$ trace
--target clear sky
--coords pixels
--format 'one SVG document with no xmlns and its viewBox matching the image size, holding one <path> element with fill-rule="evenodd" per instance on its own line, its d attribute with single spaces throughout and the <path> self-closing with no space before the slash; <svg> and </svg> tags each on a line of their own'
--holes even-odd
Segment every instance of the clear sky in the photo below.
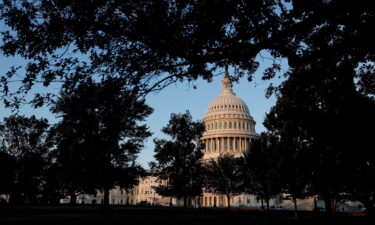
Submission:
<svg viewBox="0 0 375 225">
<path fill-rule="evenodd" d="M 187 83 L 179 83 L 170 86 L 156 94 L 150 94 L 147 99 L 148 104 L 156 111 L 148 118 L 148 123 L 153 133 L 153 137 L 148 139 L 145 148 L 140 155 L 139 161 L 144 165 L 153 159 L 153 146 L 152 139 L 155 137 L 164 137 L 160 130 L 164 126 L 167 124 L 171 113 L 183 113 L 187 110 L 189 110 L 194 120 L 202 120 L 211 101 L 218 97 L 222 89 L 221 82 L 223 75 L 215 76 L 211 84 L 205 81 L 199 80 L 195 83 L 197 88 L 193 89 L 192 85 Z M 275 103 L 275 96 L 268 99 L 265 96 L 265 90 L 271 82 L 261 80 L 261 70 L 255 75 L 255 79 L 251 82 L 248 82 L 244 76 L 238 83 L 233 83 L 233 90 L 237 96 L 244 100 L 248 106 L 251 114 L 256 122 L 256 131 L 261 132 L 265 130 L 264 126 L 262 124 L 266 113 Z M 277 84 L 280 83 L 280 80 L 272 81 Z M 264 65 L 270 65 L 266 61 Z"/>
<path fill-rule="evenodd" d="M 222 71 L 217 71 L 219 75 L 214 77 L 211 83 L 201 80 L 196 81 L 193 83 L 179 83 L 173 84 L 158 93 L 151 93 L 147 98 L 147 103 L 154 109 L 154 113 L 147 119 L 147 123 L 153 135 L 146 142 L 144 148 L 139 156 L 139 161 L 143 166 L 148 167 L 148 162 L 153 161 L 153 139 L 157 137 L 160 138 L 164 137 L 160 130 L 168 122 L 171 113 L 183 113 L 188 109 L 195 120 L 202 120 L 206 112 L 209 103 L 217 97 L 221 91 L 221 80 L 223 77 Z M 256 122 L 256 131 L 260 132 L 265 130 L 262 124 L 266 113 L 275 104 L 275 98 L 265 99 L 265 90 L 271 81 L 261 81 L 262 73 L 265 67 L 270 65 L 272 61 L 266 57 L 265 59 L 259 58 L 261 65 L 252 82 L 248 82 L 245 76 L 239 82 L 233 84 L 233 89 L 236 94 L 245 101 L 249 108 L 252 115 Z M 34 109 L 28 106 L 24 106 L 20 111 L 20 114 L 33 115 L 46 118 L 52 123 L 56 123 L 57 119 L 49 112 L 48 108 Z M 6 58 L 0 54 L 0 74 L 4 74 L 12 65 L 23 65 L 26 63 L 20 58 Z M 0 121 L 11 113 L 9 109 L 5 109 L 1 101 L 0 106 Z M 36 87 L 36 91 L 48 91 L 57 92 L 58 88 L 53 86 L 48 89 L 41 87 Z M 284 72 L 287 66 L 283 61 Z M 280 83 L 280 80 L 272 81 L 277 84 Z M 264 52 L 262 56 L 268 56 Z M 194 84 L 197 88 L 193 88 Z M 231 70 L 228 71 L 232 74 Z"/>
</svg>

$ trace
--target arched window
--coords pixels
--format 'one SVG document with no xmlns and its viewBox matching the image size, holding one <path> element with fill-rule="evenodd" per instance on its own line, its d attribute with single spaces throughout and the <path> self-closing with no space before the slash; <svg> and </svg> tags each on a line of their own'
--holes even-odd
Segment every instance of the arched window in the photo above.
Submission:
<svg viewBox="0 0 375 225">
<path fill-rule="evenodd" d="M 232 123 L 230 121 L 229 124 L 228 128 L 231 129 L 232 127 Z"/>
<path fill-rule="evenodd" d="M 238 123 L 238 128 L 241 129 L 241 122 Z"/>
<path fill-rule="evenodd" d="M 215 121 L 215 129 L 217 129 L 217 123 Z"/>
</svg>

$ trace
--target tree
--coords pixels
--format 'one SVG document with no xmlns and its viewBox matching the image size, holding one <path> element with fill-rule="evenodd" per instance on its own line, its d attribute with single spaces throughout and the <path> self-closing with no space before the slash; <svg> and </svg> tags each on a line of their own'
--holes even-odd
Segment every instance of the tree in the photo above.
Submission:
<svg viewBox="0 0 375 225">
<path fill-rule="evenodd" d="M 8 191 L 10 191 L 10 201 L 14 204 L 34 202 L 35 203 L 39 201 L 39 196 L 42 192 L 44 181 L 44 174 L 50 163 L 49 154 L 50 148 L 52 147 L 51 143 L 48 139 L 49 125 L 47 120 L 43 119 L 38 119 L 33 116 L 31 117 L 12 115 L 12 116 L 5 118 L 3 123 L 0 126 L 0 148 L 6 164 L 7 162 L 10 167 L 6 170 L 9 170 L 5 177 L 8 184 Z"/>
<path fill-rule="evenodd" d="M 277 150 L 275 138 L 263 132 L 259 139 L 252 139 L 250 146 L 249 151 L 245 153 L 244 174 L 243 178 L 245 182 L 245 190 L 250 193 L 254 194 L 266 202 L 267 211 L 269 209 L 269 202 L 273 196 L 279 194 L 281 190 L 280 183 L 280 175 L 278 170 L 279 160 L 280 159 Z"/>
<path fill-rule="evenodd" d="M 134 84 L 138 84 L 147 91 L 161 88 L 173 82 L 184 79 L 193 80 L 199 77 L 210 80 L 216 67 L 231 64 L 242 72 L 246 72 L 250 78 L 258 67 L 256 56 L 263 50 L 267 50 L 275 57 L 287 57 L 290 67 L 296 67 L 332 51 L 342 56 L 353 55 L 353 62 L 374 61 L 371 28 L 374 23 L 373 9 L 370 2 L 361 0 L 355 4 L 336 0 L 330 1 L 321 0 L 313 1 L 282 1 L 274 0 L 245 2 L 240 0 L 200 2 L 190 0 L 181 2 L 169 1 L 89 1 L 44 1 L 4 0 L 0 6 L 0 17 L 9 28 L 3 35 L 2 51 L 8 56 L 19 55 L 29 61 L 24 78 L 24 87 L 21 91 L 30 88 L 35 81 L 41 81 L 48 85 L 55 80 L 61 80 L 73 83 L 85 77 L 107 74 L 112 76 L 133 77 Z M 15 75 L 15 69 L 2 78 L 4 91 L 7 91 L 6 82 Z M 266 71 L 265 78 L 272 78 L 278 68 L 276 61 L 270 70 Z M 313 41 L 320 41 L 320 49 L 312 48 Z M 79 57 L 83 54 L 88 57 Z"/>
<path fill-rule="evenodd" d="M 374 111 L 374 102 L 357 91 L 354 81 L 356 72 L 350 59 L 345 61 L 336 59 L 335 52 L 328 56 L 324 56 L 316 62 L 312 62 L 304 67 L 291 70 L 287 81 L 281 86 L 279 98 L 276 105 L 267 116 L 265 124 L 270 131 L 279 136 L 284 144 L 298 147 L 288 153 L 302 159 L 308 159 L 305 164 L 301 164 L 299 169 L 305 172 L 309 178 L 315 192 L 322 194 L 326 202 L 326 209 L 329 214 L 332 209 L 332 199 L 341 197 L 345 183 L 353 183 L 349 175 L 361 168 L 365 168 L 366 160 L 371 164 L 368 153 L 371 144 L 371 138 L 369 133 L 364 131 L 364 127 L 372 127 L 375 122 L 371 115 Z M 359 130 L 354 135 L 349 131 Z"/>
<path fill-rule="evenodd" d="M 12 188 L 14 187 L 14 183 L 16 168 L 16 160 L 14 156 L 12 156 L 6 152 L 3 152 L 3 150 L 1 147 L 0 154 L 0 177 L 2 178 L 0 188 L 0 193 L 3 194 L 8 194 L 12 193 Z"/>
<path fill-rule="evenodd" d="M 160 195 L 177 197 L 178 199 L 183 198 L 184 202 L 184 208 L 187 208 L 187 199 L 190 197 L 200 196 L 202 192 L 203 180 L 203 167 L 202 160 L 203 154 L 202 150 L 203 148 L 199 141 L 203 134 L 204 130 L 204 126 L 202 122 L 194 122 L 188 110 L 185 114 L 172 114 L 168 123 L 162 130 L 165 134 L 171 137 L 171 140 L 159 139 L 154 139 L 155 147 L 155 156 L 156 162 L 151 163 L 151 169 L 156 176 L 161 180 L 168 180 L 167 184 L 159 186 L 156 190 Z"/>
<path fill-rule="evenodd" d="M 225 195 L 227 199 L 227 204 L 229 210 L 230 204 L 231 197 L 243 193 L 244 189 L 243 172 L 243 167 L 244 159 L 240 157 L 235 157 L 231 155 L 223 155 L 215 159 L 210 159 L 206 165 L 207 169 L 206 178 L 206 185 L 207 189 L 216 193 Z"/>
<path fill-rule="evenodd" d="M 28 60 L 25 76 L 21 79 L 26 83 L 20 89 L 21 93 L 27 92 L 37 82 L 41 81 L 46 86 L 55 81 L 64 82 L 64 85 L 73 85 L 88 77 L 106 75 L 132 79 L 128 84 L 137 86 L 147 93 L 153 90 L 158 90 L 174 82 L 184 80 L 196 80 L 199 76 L 210 81 L 217 66 L 222 66 L 229 62 L 252 74 L 257 67 L 255 56 L 264 48 L 270 48 L 266 43 L 274 43 L 267 38 L 272 32 L 282 30 L 278 21 L 279 14 L 275 12 L 274 7 L 279 8 L 277 3 L 272 1 L 249 3 L 241 1 L 222 1 L 208 2 L 186 1 L 182 2 L 168 1 L 138 1 L 132 2 L 110 1 L 60 1 L 13 1 L 5 0 L 0 5 L 0 17 L 9 28 L 4 33 L 1 48 L 5 56 L 18 55 Z M 8 82 L 14 78 L 17 69 L 13 68 L 2 79 L 3 91 L 8 93 Z M 34 102 L 38 105 L 47 96 L 37 95 Z M 5 99 L 7 104 L 17 100 L 11 95 Z M 254 23 L 250 21 L 262 21 L 262 23 Z M 227 32 L 230 27 L 234 32 Z"/>
<path fill-rule="evenodd" d="M 73 198 L 78 193 L 87 190 L 99 189 L 104 191 L 104 205 L 109 206 L 109 190 L 116 185 L 127 189 L 136 184 L 139 173 L 142 172 L 141 167 L 137 165 L 135 161 L 139 152 L 143 147 L 143 140 L 151 135 L 146 125 L 140 124 L 153 110 L 145 104 L 144 100 L 137 100 L 135 90 L 128 90 L 124 88 L 124 80 L 109 78 L 98 83 L 88 80 L 69 92 L 63 92 L 54 109 L 62 118 L 61 122 L 56 125 L 57 143 L 56 163 L 62 168 L 61 178 L 64 182 L 65 188 Z"/>
<path fill-rule="evenodd" d="M 292 142 L 284 143 L 276 139 L 277 143 L 276 144 L 277 148 L 275 149 L 278 157 L 277 162 L 275 162 L 276 167 L 275 170 L 278 171 L 279 177 L 279 183 L 282 193 L 287 194 L 286 198 L 292 200 L 294 204 L 295 218 L 296 220 L 298 217 L 297 199 L 304 199 L 312 195 L 311 182 L 311 175 L 310 171 L 306 165 L 309 161 L 309 155 L 304 152 L 305 143 L 300 141 L 296 142 Z"/>
</svg>

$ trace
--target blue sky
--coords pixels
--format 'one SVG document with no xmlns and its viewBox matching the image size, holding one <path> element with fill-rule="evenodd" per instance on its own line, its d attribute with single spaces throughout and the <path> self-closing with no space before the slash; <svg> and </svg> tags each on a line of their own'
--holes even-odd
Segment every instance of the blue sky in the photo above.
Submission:
<svg viewBox="0 0 375 225">
<path fill-rule="evenodd" d="M 217 70 L 218 76 L 214 76 L 212 83 L 202 80 L 198 80 L 192 83 L 177 83 L 171 85 L 157 93 L 152 93 L 147 96 L 146 101 L 154 110 L 154 113 L 148 118 L 146 122 L 154 135 L 146 140 L 145 147 L 139 155 L 139 161 L 143 166 L 147 167 L 149 162 L 153 160 L 153 139 L 157 137 L 160 138 L 165 138 L 160 129 L 167 124 L 171 113 L 183 113 L 187 110 L 189 110 L 194 120 L 202 120 L 206 112 L 209 103 L 217 97 L 221 91 L 221 81 L 223 77 L 223 70 Z M 262 124 L 266 113 L 275 103 L 275 97 L 265 99 L 265 90 L 271 81 L 262 81 L 261 78 L 263 70 L 272 64 L 271 57 L 266 52 L 262 52 L 262 57 L 257 57 L 260 64 L 260 68 L 256 73 L 252 82 L 248 82 L 245 76 L 237 83 L 233 83 L 233 89 L 237 96 L 243 99 L 249 107 L 251 114 L 256 122 L 256 131 L 261 132 L 265 130 Z M 26 105 L 20 109 L 20 114 L 31 115 L 47 118 L 52 123 L 59 121 L 49 111 L 47 107 L 36 109 Z M 0 74 L 3 75 L 13 65 L 25 65 L 25 61 L 21 58 L 17 57 L 5 57 L 0 53 Z M 41 86 L 34 87 L 34 91 L 39 92 L 58 92 L 58 86 L 51 86 L 47 89 Z M 1 101 L 0 104 L 0 122 L 5 117 L 11 114 L 10 109 L 5 109 Z M 282 72 L 287 71 L 287 65 L 286 61 L 282 61 Z M 0 31 L 5 29 L 4 24 L 0 20 Z M 279 84 L 281 79 L 273 79 L 273 84 Z M 22 70 L 19 77 L 23 77 Z M 230 74 L 234 73 L 229 69 Z M 197 87 L 195 90 L 193 84 Z"/>
<path fill-rule="evenodd" d="M 154 135 L 146 140 L 145 147 L 139 155 L 139 161 L 143 166 L 147 167 L 149 162 L 153 160 L 153 139 L 157 137 L 162 138 L 166 137 L 160 132 L 161 128 L 167 124 L 171 113 L 183 113 L 188 109 L 195 120 L 202 120 L 206 112 L 209 103 L 217 97 L 221 92 L 222 69 L 216 72 L 221 75 L 215 76 L 212 82 L 208 83 L 207 81 L 199 80 L 192 83 L 177 83 L 171 85 L 157 93 L 152 93 L 147 96 L 146 101 L 154 110 L 154 113 L 148 118 L 146 122 Z M 261 81 L 262 71 L 273 62 L 267 57 L 267 53 L 263 53 L 264 58 L 259 58 L 260 64 L 260 68 L 254 76 L 254 81 L 248 82 L 245 76 L 237 83 L 233 83 L 233 89 L 236 94 L 245 101 L 249 108 L 252 115 L 256 122 L 256 131 L 261 132 L 265 130 L 262 124 L 266 113 L 275 104 L 275 97 L 265 99 L 265 90 L 271 82 L 269 81 Z M 31 115 L 47 118 L 52 123 L 56 123 L 57 119 L 49 111 L 46 107 L 38 109 L 34 109 L 26 105 L 20 109 L 20 114 Z M 15 57 L 6 58 L 0 54 L 0 74 L 4 74 L 12 65 L 24 65 L 25 61 L 21 58 Z M 10 110 L 5 108 L 1 101 L 0 106 L 0 122 L 5 117 L 11 114 Z M 51 86 L 47 89 L 40 86 L 36 86 L 34 91 L 43 92 L 48 91 L 57 92 L 59 88 Z M 282 62 L 284 72 L 287 69 L 286 62 Z M 276 79 L 272 81 L 277 84 L 281 81 Z M 197 87 L 195 90 L 193 84 Z M 229 71 L 232 74 L 231 68 Z M 20 74 L 21 78 L 24 75 Z"/>
<path fill-rule="evenodd" d="M 194 120 L 202 120 L 211 101 L 218 97 L 222 89 L 221 82 L 223 75 L 219 76 L 216 76 L 211 83 L 201 80 L 195 81 L 197 88 L 193 89 L 192 85 L 187 83 L 177 83 L 168 87 L 160 92 L 155 94 L 150 94 L 147 98 L 147 103 L 156 110 L 148 119 L 148 123 L 154 135 L 147 140 L 145 149 L 140 153 L 139 161 L 144 165 L 153 159 L 153 146 L 152 139 L 155 137 L 164 137 L 160 130 L 164 126 L 167 124 L 171 113 L 183 113 L 187 110 L 189 110 Z M 233 83 L 233 89 L 237 96 L 244 100 L 248 106 L 251 114 L 256 122 L 256 132 L 263 132 L 265 129 L 262 123 L 266 113 L 275 103 L 275 96 L 268 99 L 265 96 L 265 90 L 271 82 L 269 81 L 261 81 L 262 69 L 256 73 L 255 78 L 252 82 L 248 82 L 244 76 L 238 83 Z M 279 80 L 274 81 L 277 85 L 281 81 Z M 263 66 L 270 64 L 268 62 L 264 62 Z"/>
</svg>

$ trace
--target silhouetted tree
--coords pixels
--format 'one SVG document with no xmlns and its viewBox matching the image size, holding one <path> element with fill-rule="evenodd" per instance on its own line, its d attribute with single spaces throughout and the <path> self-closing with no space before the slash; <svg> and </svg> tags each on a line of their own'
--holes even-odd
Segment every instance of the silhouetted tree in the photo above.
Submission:
<svg viewBox="0 0 375 225">
<path fill-rule="evenodd" d="M 0 194 L 8 194 L 12 193 L 12 188 L 14 187 L 14 183 L 16 170 L 16 158 L 13 156 L 4 151 L 2 147 L 0 147 L 0 173 L 1 181 L 0 190 Z"/>
<path fill-rule="evenodd" d="M 49 157 L 49 152 L 51 147 L 51 143 L 48 139 L 49 123 L 44 119 L 38 119 L 33 116 L 32 117 L 18 116 L 14 115 L 4 119 L 4 122 L 0 126 L 0 147 L 2 154 L 5 154 L 4 160 L 10 167 L 5 171 L 9 170 L 5 177 L 8 184 L 8 190 L 10 187 L 10 201 L 14 204 L 34 202 L 34 203 L 38 202 L 38 197 L 41 193 L 44 182 L 44 174 L 50 162 Z"/>
<path fill-rule="evenodd" d="M 62 170 L 60 174 L 66 189 L 72 197 L 81 191 L 97 189 L 104 191 L 104 206 L 109 205 L 109 190 L 116 185 L 127 188 L 137 183 L 137 178 L 142 169 L 135 162 L 137 155 L 143 146 L 143 140 L 151 135 L 146 125 L 139 124 L 153 111 L 144 101 L 136 99 L 136 92 L 124 89 L 124 80 L 109 78 L 99 83 L 88 80 L 69 92 L 63 92 L 54 109 L 62 118 L 61 122 L 56 125 L 57 144 L 56 163 Z"/>
<path fill-rule="evenodd" d="M 215 69 L 229 63 L 238 69 L 238 77 L 246 72 L 250 80 L 259 65 L 255 57 L 263 50 L 268 50 L 273 57 L 287 57 L 290 67 L 297 67 L 330 52 L 334 52 L 340 56 L 351 55 L 354 62 L 374 61 L 373 36 L 371 29 L 374 23 L 373 10 L 369 1 L 361 0 L 354 5 L 350 2 L 336 0 L 298 1 L 259 0 L 248 2 L 238 0 L 222 1 L 132 1 L 128 2 L 116 1 L 79 1 L 70 0 L 62 2 L 57 0 L 44 1 L 4 0 L 0 6 L 0 17 L 9 28 L 4 33 L 1 48 L 4 54 L 10 56 L 19 55 L 28 60 L 21 92 L 29 90 L 36 81 L 41 81 L 47 86 L 54 81 L 61 81 L 70 86 L 84 78 L 105 75 L 135 78 L 129 84 L 139 86 L 146 93 L 152 90 L 158 90 L 173 82 L 185 79 L 194 80 L 200 77 L 210 80 Z M 16 76 L 17 69 L 15 67 L 1 79 L 4 92 L 8 92 L 7 82 Z M 280 68 L 279 63 L 275 62 L 265 73 L 264 79 L 271 79 Z M 34 103 L 39 106 L 44 96 L 37 94 Z M 321 42 L 320 48 L 313 48 L 314 42 Z M 5 100 L 9 104 L 15 99 L 9 96 Z"/>
<path fill-rule="evenodd" d="M 268 116 L 265 124 L 268 129 L 276 135 L 279 135 L 284 145 L 294 146 L 296 149 L 284 153 L 303 161 L 306 163 L 299 163 L 299 170 L 304 172 L 309 179 L 314 191 L 322 195 L 326 202 L 326 209 L 329 214 L 332 208 L 332 199 L 339 198 L 346 183 L 353 183 L 349 175 L 361 168 L 366 168 L 366 163 L 373 164 L 368 155 L 371 138 L 365 127 L 369 128 L 375 125 L 375 119 L 370 115 L 374 113 L 374 101 L 358 92 L 354 82 L 356 73 L 351 60 L 342 61 L 335 59 L 335 52 L 330 55 L 324 56 L 316 62 L 312 62 L 305 67 L 291 70 L 287 81 L 282 84 L 280 91 L 280 97 Z M 366 185 L 362 182 L 361 186 Z"/>
<path fill-rule="evenodd" d="M 193 197 L 200 196 L 202 192 L 203 180 L 203 171 L 202 156 L 203 158 L 202 146 L 199 140 L 202 136 L 204 131 L 204 126 L 202 122 L 194 122 L 188 110 L 185 114 L 172 114 L 167 126 L 163 127 L 162 132 L 171 137 L 171 140 L 159 139 L 154 139 L 155 147 L 155 156 L 156 162 L 151 163 L 150 165 L 153 172 L 159 179 L 168 181 L 166 185 L 159 186 L 156 190 L 159 194 L 166 196 L 173 196 L 179 198 L 183 198 L 185 209 L 187 206 L 187 197 Z"/>
<path fill-rule="evenodd" d="M 281 192 L 280 181 L 280 175 L 278 169 L 280 159 L 276 149 L 277 140 L 273 137 L 263 132 L 259 139 L 252 139 L 250 144 L 249 151 L 245 153 L 244 175 L 243 178 L 245 182 L 245 189 L 248 193 L 252 193 L 266 202 L 267 211 L 269 208 L 269 203 L 271 198 L 275 196 Z"/>
<path fill-rule="evenodd" d="M 243 170 L 244 158 L 240 157 L 235 157 L 231 155 L 223 155 L 215 159 L 210 159 L 206 165 L 207 169 L 206 176 L 206 188 L 211 191 L 213 191 L 218 194 L 222 194 L 226 196 L 227 200 L 227 205 L 230 209 L 230 203 L 231 197 L 243 193 L 244 189 Z"/>
</svg>

